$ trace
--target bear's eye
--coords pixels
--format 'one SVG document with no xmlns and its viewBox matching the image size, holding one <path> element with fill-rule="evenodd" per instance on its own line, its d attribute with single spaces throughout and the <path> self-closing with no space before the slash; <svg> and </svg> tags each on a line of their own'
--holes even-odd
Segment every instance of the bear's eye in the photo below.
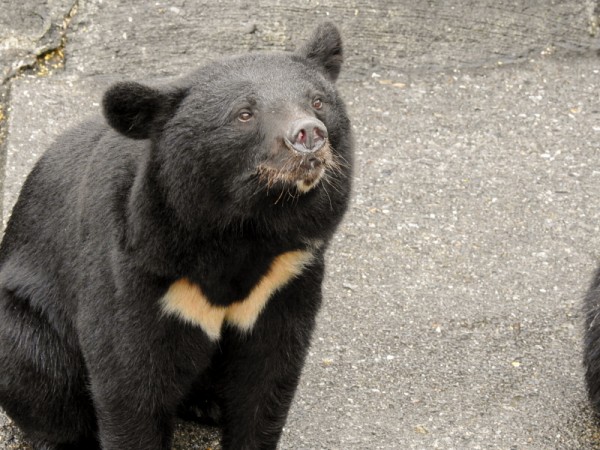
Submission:
<svg viewBox="0 0 600 450">
<path fill-rule="evenodd" d="M 238 120 L 241 122 L 246 122 L 250 121 L 253 117 L 253 113 L 247 110 L 242 110 L 238 115 Z"/>
<path fill-rule="evenodd" d="M 323 105 L 323 103 L 321 99 L 319 98 L 315 98 L 312 103 L 312 107 L 317 110 L 318 110 L 322 109 Z"/>
</svg>

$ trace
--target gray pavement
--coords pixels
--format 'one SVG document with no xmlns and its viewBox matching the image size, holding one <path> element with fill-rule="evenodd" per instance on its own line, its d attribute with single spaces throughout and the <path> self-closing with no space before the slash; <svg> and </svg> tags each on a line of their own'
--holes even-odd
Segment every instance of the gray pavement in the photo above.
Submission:
<svg viewBox="0 0 600 450">
<path fill-rule="evenodd" d="M 348 60 L 339 85 L 349 105 L 357 139 L 357 162 L 353 205 L 330 250 L 324 304 L 315 338 L 280 447 L 290 449 L 600 449 L 600 428 L 594 424 L 585 398 L 581 364 L 581 299 L 600 256 L 600 116 L 599 1 L 566 0 L 562 2 L 524 1 L 437 2 L 334 0 L 328 8 L 313 0 L 286 6 L 278 1 L 248 2 L 120 2 L 113 0 L 22 2 L 8 11 L 0 2 L 0 67 L 6 79 L 0 123 L 0 144 L 6 153 L 3 200 L 5 221 L 26 173 L 51 140 L 66 127 L 98 111 L 102 89 L 115 79 L 174 76 L 223 53 L 292 48 L 318 20 L 328 17 L 339 22 L 346 41 Z M 215 448 L 215 432 L 181 423 L 174 446 L 179 449 Z M 21 435 L 0 412 L 0 449 L 26 449 Z M 41 25 L 31 19 L 33 11 L 45 18 Z M 47 46 L 48 33 L 60 36 Z"/>
</svg>

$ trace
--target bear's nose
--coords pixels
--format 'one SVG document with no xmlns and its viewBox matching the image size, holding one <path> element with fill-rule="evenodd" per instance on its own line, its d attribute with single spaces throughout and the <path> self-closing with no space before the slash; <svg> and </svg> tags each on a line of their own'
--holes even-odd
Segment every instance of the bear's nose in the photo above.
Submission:
<svg viewBox="0 0 600 450">
<path fill-rule="evenodd" d="M 286 137 L 286 138 L 295 150 L 306 153 L 314 152 L 322 148 L 326 141 L 328 134 L 325 125 L 319 120 L 315 118 L 304 118 L 293 121 L 290 127 Z"/>
</svg>

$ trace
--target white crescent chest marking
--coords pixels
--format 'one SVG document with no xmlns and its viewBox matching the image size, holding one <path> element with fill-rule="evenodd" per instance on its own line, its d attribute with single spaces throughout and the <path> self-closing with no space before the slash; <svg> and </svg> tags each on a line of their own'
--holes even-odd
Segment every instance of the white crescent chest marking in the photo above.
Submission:
<svg viewBox="0 0 600 450">
<path fill-rule="evenodd" d="M 162 310 L 165 315 L 173 315 L 185 321 L 201 327 L 207 334 L 211 340 L 219 340 L 223 322 L 226 321 L 243 331 L 251 330 L 261 312 L 274 292 L 286 285 L 289 281 L 300 274 L 304 268 L 313 259 L 313 255 L 310 251 L 296 250 L 278 255 L 271 264 L 267 272 L 253 288 L 248 296 L 244 299 L 225 307 L 212 305 L 204 294 L 199 286 L 184 278 L 174 281 L 160 301 Z"/>
</svg>

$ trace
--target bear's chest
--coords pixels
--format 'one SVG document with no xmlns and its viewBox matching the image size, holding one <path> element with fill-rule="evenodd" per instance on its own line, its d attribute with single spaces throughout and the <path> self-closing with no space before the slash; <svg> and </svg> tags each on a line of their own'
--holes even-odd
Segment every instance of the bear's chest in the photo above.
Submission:
<svg viewBox="0 0 600 450">
<path fill-rule="evenodd" d="M 202 328 L 212 340 L 219 340 L 222 326 L 226 322 L 244 331 L 251 330 L 260 314 L 274 293 L 283 287 L 291 280 L 302 272 L 304 268 L 313 259 L 313 252 L 306 250 L 295 250 L 280 254 L 271 260 L 264 272 L 250 288 L 246 290 L 246 296 L 229 304 L 220 304 L 212 299 L 199 284 L 191 281 L 187 278 L 180 278 L 171 284 L 161 300 L 162 312 Z"/>
</svg>

